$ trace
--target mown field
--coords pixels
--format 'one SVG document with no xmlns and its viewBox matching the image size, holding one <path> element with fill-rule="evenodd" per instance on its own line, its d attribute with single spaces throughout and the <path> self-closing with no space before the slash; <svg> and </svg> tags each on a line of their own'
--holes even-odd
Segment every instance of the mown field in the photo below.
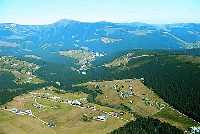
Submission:
<svg viewBox="0 0 200 134">
<path fill-rule="evenodd" d="M 89 88 L 87 89 L 95 90 L 93 89 L 100 90 L 101 94 L 97 95 L 95 99 L 96 103 L 110 107 L 118 109 L 122 109 L 125 111 L 129 111 L 133 115 L 136 117 L 151 117 L 157 119 L 158 119 L 162 122 L 165 122 L 171 124 L 171 125 L 183 130 L 187 130 L 189 127 L 194 126 L 198 126 L 199 124 L 192 119 L 176 110 L 173 108 L 151 90 L 148 88 L 139 80 L 126 79 L 126 80 L 103 81 L 101 82 L 90 82 L 78 85 L 81 86 Z M 127 98 L 121 98 L 120 95 L 120 91 L 124 91 L 129 90 L 130 85 L 135 95 Z M 117 89 L 115 86 L 118 85 Z M 122 107 L 125 106 L 127 107 Z"/>
<path fill-rule="evenodd" d="M 51 101 L 46 99 L 40 98 L 37 99 L 37 103 L 44 105 L 44 109 L 37 109 L 31 104 L 35 103 L 32 95 L 29 92 L 28 94 L 24 94 L 15 98 L 10 102 L 3 106 L 3 109 L 0 112 L 0 133 L 10 134 L 15 133 L 28 133 L 32 134 L 39 133 L 46 133 L 50 134 L 57 133 L 70 133 L 68 134 L 81 133 L 85 134 L 92 133 L 107 133 L 124 125 L 126 121 L 116 118 L 110 117 L 105 121 L 97 121 L 94 119 L 89 120 L 91 121 L 86 121 L 82 120 L 82 116 L 86 114 L 91 117 L 95 117 L 96 116 L 101 115 L 101 111 L 93 111 L 90 109 L 77 107 L 57 102 Z M 44 94 L 46 93 L 54 95 L 52 96 L 57 96 L 68 99 L 78 99 L 87 97 L 87 94 L 83 93 L 68 93 L 62 94 L 47 90 L 38 90 L 31 93 L 37 93 Z M 11 108 L 24 109 L 31 109 L 35 117 L 32 117 L 24 115 L 16 115 L 6 110 L 11 109 Z M 98 109 L 109 112 L 110 111 L 118 111 L 108 107 L 104 107 L 99 105 L 93 104 L 89 104 L 94 106 Z M 48 124 L 43 124 L 40 120 L 47 122 L 51 121 L 55 122 L 56 126 L 55 128 L 51 128 L 46 125 Z"/>
<path fill-rule="evenodd" d="M 28 133 L 32 134 L 39 133 L 58 133 L 62 134 L 66 133 L 72 134 L 76 133 L 87 134 L 100 133 L 98 134 L 109 133 L 125 125 L 126 123 L 134 121 L 142 117 L 149 117 L 154 118 L 171 125 L 183 131 L 188 129 L 189 127 L 198 125 L 198 123 L 188 117 L 183 115 L 176 110 L 172 108 L 158 96 L 148 88 L 139 80 L 125 79 L 127 80 L 120 80 L 96 82 L 91 82 L 75 85 L 72 87 L 78 89 L 82 88 L 92 92 L 94 90 L 98 90 L 98 93 L 94 98 L 93 102 L 89 102 L 90 94 L 84 93 L 84 91 L 70 92 L 63 91 L 53 87 L 47 87 L 18 96 L 11 101 L 2 106 L 0 113 L 0 133 L 10 134 L 15 133 Z M 34 116 L 22 115 L 17 115 L 8 110 L 15 108 L 23 110 L 31 110 Z M 66 104 L 64 100 L 83 100 L 83 107 Z M 135 95 L 124 98 L 120 97 L 120 92 L 124 92 L 130 89 L 130 86 Z M 95 120 L 95 117 L 103 114 L 107 114 L 109 118 L 105 121 L 99 121 Z M 118 113 L 123 112 L 123 115 L 115 116 L 108 114 L 114 112 Z M 42 105 L 42 108 L 37 108 L 32 104 L 37 104 Z M 57 126 L 53 127 L 49 127 L 48 124 L 52 122 Z M 57 97 L 60 99 L 52 99 L 52 97 Z M 82 118 L 88 118 L 85 120 Z"/>
</svg>

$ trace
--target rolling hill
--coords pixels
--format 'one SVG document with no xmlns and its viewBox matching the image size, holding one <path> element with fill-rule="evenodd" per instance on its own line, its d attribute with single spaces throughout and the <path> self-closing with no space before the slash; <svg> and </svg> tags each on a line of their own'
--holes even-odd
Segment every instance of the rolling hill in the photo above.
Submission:
<svg viewBox="0 0 200 134">
<path fill-rule="evenodd" d="M 82 22 L 70 20 L 60 20 L 60 21 L 47 25 L 21 25 L 17 24 L 9 23 L 0 24 L 0 46 L 1 48 L 5 47 L 10 49 L 14 49 L 22 51 L 26 51 L 41 50 L 51 52 L 59 51 L 69 49 L 88 49 L 92 51 L 109 53 L 114 52 L 133 49 L 184 49 L 199 48 L 200 34 L 200 24 L 194 24 L 190 23 L 186 24 L 179 24 L 157 25 L 141 23 L 122 23 L 100 22 L 92 23 Z"/>
</svg>

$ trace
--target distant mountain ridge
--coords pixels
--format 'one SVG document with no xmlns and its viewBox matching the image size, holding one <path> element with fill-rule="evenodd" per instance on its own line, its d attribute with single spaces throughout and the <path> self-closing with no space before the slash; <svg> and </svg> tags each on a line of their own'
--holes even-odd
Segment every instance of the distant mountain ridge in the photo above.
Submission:
<svg viewBox="0 0 200 134">
<path fill-rule="evenodd" d="M 34 50 L 57 51 L 69 49 L 73 49 L 86 48 L 93 51 L 108 52 L 113 52 L 134 49 L 185 49 L 200 48 L 200 24 L 190 23 L 171 24 L 161 25 L 150 24 L 140 23 L 125 23 L 99 22 L 92 23 L 90 22 L 82 22 L 71 20 L 64 19 L 54 23 L 46 25 L 22 25 L 11 23 L 4 23 L 0 24 L 0 47 L 8 48 L 13 47 L 17 49 L 24 50 Z"/>
</svg>

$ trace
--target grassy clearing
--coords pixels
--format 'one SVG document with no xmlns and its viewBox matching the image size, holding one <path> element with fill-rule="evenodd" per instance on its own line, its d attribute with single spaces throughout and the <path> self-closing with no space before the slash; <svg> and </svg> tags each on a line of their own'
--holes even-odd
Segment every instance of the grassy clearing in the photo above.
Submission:
<svg viewBox="0 0 200 134">
<path fill-rule="evenodd" d="M 87 134 L 92 133 L 101 134 L 108 133 L 122 126 L 128 122 L 132 120 L 136 120 L 138 116 L 148 117 L 152 117 L 168 123 L 179 128 L 183 130 L 187 129 L 189 127 L 197 125 L 194 121 L 190 119 L 173 109 L 151 90 L 149 89 L 139 80 L 125 79 L 127 80 L 120 80 L 84 83 L 79 85 L 74 86 L 86 88 L 89 90 L 97 90 L 102 93 L 97 95 L 95 104 L 93 103 L 85 102 L 83 108 L 63 103 L 63 100 L 79 100 L 88 97 L 88 94 L 82 92 L 68 93 L 64 92 L 59 92 L 57 88 L 52 87 L 48 87 L 26 94 L 16 97 L 10 102 L 6 104 L 8 109 L 14 108 L 23 109 L 25 110 L 30 109 L 37 118 L 35 118 L 28 116 L 24 116 L 16 115 L 7 111 L 0 111 L 0 133 L 11 134 L 13 133 L 13 131 L 21 134 L 26 133 L 34 134 L 39 133 L 49 134 L 54 133 L 65 134 L 63 133 L 76 134 Z M 93 118 L 106 113 L 110 116 L 106 121 L 97 121 Z M 46 122 L 52 121 L 57 125 L 54 128 L 50 128 L 37 119 L 38 118 Z M 134 95 L 123 98 L 120 94 L 130 90 L 134 91 Z M 108 114 L 112 113 L 119 113 L 123 111 L 125 113 L 117 118 Z M 41 109 L 32 105 L 37 103 L 43 106 Z M 87 115 L 89 119 L 88 121 L 83 121 L 83 115 Z M 52 97 L 60 97 L 59 100 L 48 99 Z M 93 106 L 96 110 L 91 109 L 86 106 Z M 132 111 L 127 111 L 128 108 Z"/>
<path fill-rule="evenodd" d="M 188 127 L 199 125 L 197 122 L 195 122 L 191 119 L 186 116 L 181 114 L 177 111 L 170 107 L 167 107 L 163 109 L 159 112 L 153 116 L 153 117 L 158 119 L 164 122 L 170 123 L 171 125 L 176 126 L 180 128 L 185 129 L 190 128 Z"/>
<path fill-rule="evenodd" d="M 192 126 L 198 125 L 197 122 L 178 112 L 172 108 L 157 95 L 151 90 L 145 86 L 144 85 L 141 81 L 137 80 L 116 80 L 112 81 L 92 82 L 85 83 L 77 86 L 83 86 L 89 88 L 90 90 L 94 89 L 98 89 L 101 90 L 102 94 L 97 96 L 96 98 L 97 102 L 99 102 L 103 105 L 109 104 L 109 106 L 114 106 L 118 105 L 123 104 L 128 107 L 135 113 L 138 115 L 145 117 L 149 116 L 160 120 L 164 122 L 166 122 L 183 130 L 185 130 Z M 128 89 L 131 86 L 135 94 L 136 95 L 126 98 L 120 98 L 119 94 L 120 91 L 124 91 Z M 113 88 L 116 86 L 117 84 L 117 88 Z M 94 88 L 97 87 L 99 88 Z"/>
<path fill-rule="evenodd" d="M 181 61 L 184 62 L 188 62 L 194 64 L 200 64 L 200 57 L 188 56 L 182 55 L 178 55 L 180 56 L 176 56 L 176 59 Z"/>
<path fill-rule="evenodd" d="M 69 57 L 77 60 L 86 59 L 92 59 L 93 58 L 93 54 L 91 52 L 84 50 L 71 50 L 67 51 L 60 51 L 59 54 L 63 56 Z"/>
<path fill-rule="evenodd" d="M 95 106 L 98 109 L 100 109 L 100 111 L 92 111 L 91 109 L 75 107 L 75 106 L 65 104 L 48 100 L 48 99 L 39 96 L 35 102 L 33 95 L 37 95 L 42 96 L 42 94 L 48 94 L 52 96 L 58 96 L 62 98 L 69 99 L 78 99 L 87 97 L 87 94 L 83 93 L 59 93 L 55 92 L 55 88 L 49 87 L 48 89 L 44 90 L 45 89 L 34 91 L 28 94 L 24 94 L 15 98 L 10 102 L 6 104 L 8 109 L 14 108 L 23 109 L 30 109 L 36 117 L 46 122 L 52 121 L 56 124 L 56 128 L 50 128 L 37 119 L 29 116 L 16 115 L 10 112 L 6 111 L 0 111 L 0 133 L 10 134 L 17 133 L 23 134 L 28 133 L 33 134 L 40 133 L 49 134 L 56 133 L 63 134 L 67 132 L 68 134 L 81 133 L 86 134 L 91 133 L 95 133 L 99 134 L 106 133 L 110 132 L 124 125 L 126 121 L 119 119 L 111 117 L 107 120 L 102 122 L 94 120 L 86 121 L 82 121 L 82 116 L 85 114 L 93 118 L 103 113 L 101 111 L 118 111 L 117 110 L 110 108 L 97 105 L 90 103 L 87 104 Z M 37 109 L 32 105 L 36 102 L 44 106 L 45 107 L 41 109 Z"/>
<path fill-rule="evenodd" d="M 46 128 L 46 131 L 43 125 L 37 120 L 33 118 L 24 116 L 17 116 L 9 112 L 0 110 L 0 133 L 3 134 L 25 134 L 29 133 L 34 134 L 41 133 L 48 134 L 46 133 L 53 134 L 53 132 L 48 128 Z"/>
<path fill-rule="evenodd" d="M 94 82 L 91 83 L 91 82 L 79 85 L 77 86 L 84 86 L 92 90 L 93 89 L 97 89 L 101 91 L 103 93 L 96 97 L 96 101 L 101 104 L 106 106 L 120 107 L 122 104 L 127 106 L 139 115 L 144 116 L 148 116 L 153 114 L 159 111 L 155 104 L 157 102 L 163 103 L 165 106 L 165 102 L 161 99 L 155 94 L 141 83 L 141 81 L 137 80 L 131 80 L 126 79 L 128 80 L 116 80 L 112 81 Z M 130 90 L 130 86 L 133 93 L 134 92 L 135 95 L 126 98 L 122 98 L 120 95 L 121 92 L 125 92 Z M 150 104 L 148 105 L 145 103 L 144 98 L 148 98 L 148 100 Z"/>
</svg>

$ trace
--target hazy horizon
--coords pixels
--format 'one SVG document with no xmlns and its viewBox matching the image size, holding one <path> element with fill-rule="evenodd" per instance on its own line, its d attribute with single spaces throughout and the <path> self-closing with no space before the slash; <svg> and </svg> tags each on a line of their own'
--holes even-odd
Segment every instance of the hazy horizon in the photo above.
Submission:
<svg viewBox="0 0 200 134">
<path fill-rule="evenodd" d="M 24 25 L 28 25 L 26 26 L 31 25 L 50 25 L 56 23 L 60 21 L 66 20 L 67 21 L 72 21 L 84 23 L 95 23 L 104 22 L 118 24 L 129 24 L 134 23 L 132 24 L 137 23 L 153 25 L 163 25 L 178 24 L 200 24 L 200 22 L 180 22 L 164 23 L 152 23 L 137 21 L 133 22 L 135 21 L 131 22 L 119 22 L 107 21 L 103 20 L 95 21 L 83 21 L 77 20 L 66 18 L 62 18 L 58 20 L 53 22 L 47 23 L 29 24 L 23 23 L 7 22 L 0 22 L 0 24 L 9 24 Z"/>
<path fill-rule="evenodd" d="M 121 0 L 109 0 L 111 1 L 103 0 L 87 0 L 83 1 L 77 0 L 59 0 L 55 2 L 47 0 L 40 1 L 38 0 L 9 0 L 11 1 L 4 0 L 0 0 L 0 23 L 12 23 L 30 25 L 46 24 L 50 24 L 62 19 L 66 19 L 75 20 L 83 22 L 97 22 L 102 21 L 118 23 L 127 23 L 138 22 L 152 24 L 161 24 L 184 23 L 200 23 L 200 9 L 198 6 L 200 3 L 200 1 L 196 0 L 175 0 L 177 1 L 171 0 L 166 1 L 160 0 L 149 1 L 143 0 L 138 1 L 128 0 L 125 2 Z"/>
</svg>

